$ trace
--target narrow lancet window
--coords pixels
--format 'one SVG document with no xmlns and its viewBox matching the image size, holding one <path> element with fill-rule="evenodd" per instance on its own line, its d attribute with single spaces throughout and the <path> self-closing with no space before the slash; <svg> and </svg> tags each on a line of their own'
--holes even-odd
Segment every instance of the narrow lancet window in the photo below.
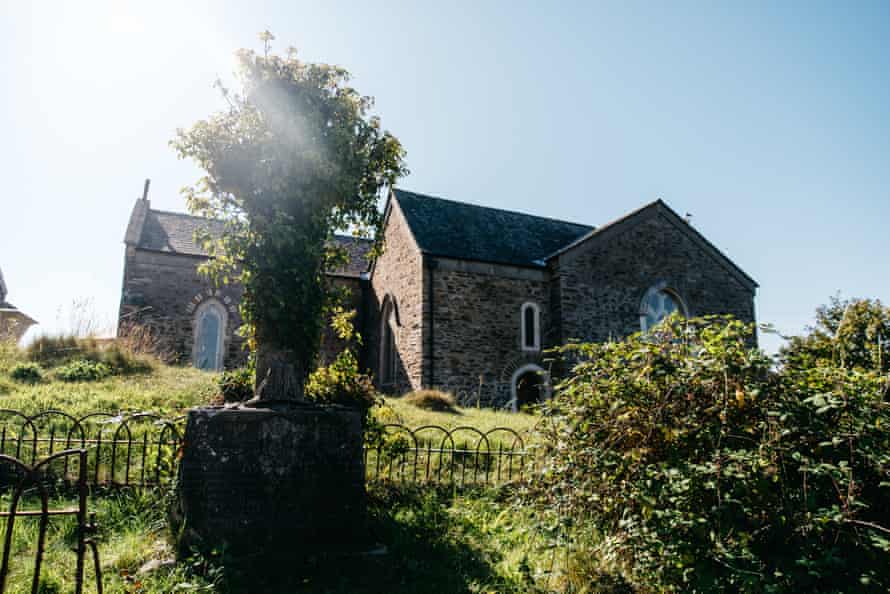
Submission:
<svg viewBox="0 0 890 594">
<path fill-rule="evenodd" d="M 533 303 L 525 303 L 521 309 L 521 337 L 522 349 L 526 351 L 537 351 L 541 349 L 540 330 L 540 311 L 537 305 Z"/>
</svg>

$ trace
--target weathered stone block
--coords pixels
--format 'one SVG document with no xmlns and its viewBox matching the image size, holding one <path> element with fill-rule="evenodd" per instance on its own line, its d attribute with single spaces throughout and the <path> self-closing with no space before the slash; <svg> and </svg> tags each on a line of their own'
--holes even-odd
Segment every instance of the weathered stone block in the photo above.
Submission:
<svg viewBox="0 0 890 594">
<path fill-rule="evenodd" d="M 323 407 L 306 405 L 276 410 L 260 408 L 200 408 L 189 411 L 180 470 L 179 498 L 182 516 L 179 544 L 204 548 L 223 548 L 238 556 L 288 556 L 308 552 L 354 550 L 368 545 L 365 522 L 366 510 L 361 415 L 359 411 L 341 407 Z"/>
</svg>

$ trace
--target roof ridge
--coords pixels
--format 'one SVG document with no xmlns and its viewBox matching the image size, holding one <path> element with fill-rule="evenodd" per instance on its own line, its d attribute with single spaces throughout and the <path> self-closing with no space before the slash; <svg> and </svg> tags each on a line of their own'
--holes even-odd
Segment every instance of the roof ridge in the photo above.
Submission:
<svg viewBox="0 0 890 594">
<path fill-rule="evenodd" d="M 213 218 L 193 214 L 159 209 L 149 208 L 149 212 L 157 213 L 205 221 L 225 224 L 225 220 Z M 375 241 L 371 238 L 358 237 L 342 233 L 338 233 L 334 232 L 332 236 L 347 239 L 372 242 Z"/>
<path fill-rule="evenodd" d="M 487 206 L 445 198 L 398 188 L 394 188 L 394 192 L 401 192 L 411 194 L 415 196 L 476 208 L 484 210 L 495 211 L 528 217 L 587 228 L 592 230 L 597 227 L 588 224 L 571 221 L 522 212 L 503 208 Z"/>
<path fill-rule="evenodd" d="M 166 210 L 161 209 L 149 208 L 149 213 L 156 213 L 196 219 L 208 221 L 224 223 L 224 221 L 220 219 L 211 218 L 199 215 L 195 215 L 190 213 L 179 212 Z"/>
</svg>

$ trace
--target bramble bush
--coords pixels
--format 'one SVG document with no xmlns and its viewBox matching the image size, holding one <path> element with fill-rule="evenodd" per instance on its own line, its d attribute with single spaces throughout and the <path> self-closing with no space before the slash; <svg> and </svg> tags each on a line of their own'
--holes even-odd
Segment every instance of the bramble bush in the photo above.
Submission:
<svg viewBox="0 0 890 594">
<path fill-rule="evenodd" d="M 13 366 L 9 373 L 10 378 L 16 381 L 24 383 L 37 383 L 43 380 L 43 370 L 39 365 L 29 362 L 22 363 L 18 363 Z"/>
<path fill-rule="evenodd" d="M 545 463 L 538 478 L 537 496 L 561 517 L 564 533 L 575 534 L 577 542 L 595 542 L 584 554 L 599 560 L 600 569 L 613 573 L 642 591 L 693 592 L 886 592 L 890 587 L 890 415 L 886 401 L 889 379 L 875 370 L 847 369 L 824 361 L 817 367 L 786 366 L 774 371 L 771 360 L 752 345 L 753 327 L 723 316 L 686 320 L 674 316 L 648 334 L 638 334 L 621 342 L 570 345 L 561 349 L 573 368 L 544 409 Z"/>
<path fill-rule="evenodd" d="M 60 366 L 56 369 L 55 374 L 59 380 L 67 382 L 76 382 L 99 381 L 113 374 L 113 370 L 107 364 L 84 359 L 82 360 L 75 360 Z"/>
</svg>

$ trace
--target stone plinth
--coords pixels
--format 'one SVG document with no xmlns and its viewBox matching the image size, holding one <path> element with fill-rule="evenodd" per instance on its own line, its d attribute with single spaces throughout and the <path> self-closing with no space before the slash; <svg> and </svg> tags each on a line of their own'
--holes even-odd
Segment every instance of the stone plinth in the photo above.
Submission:
<svg viewBox="0 0 890 594">
<path fill-rule="evenodd" d="M 304 552 L 356 550 L 368 545 L 365 531 L 365 492 L 361 413 L 353 409 L 304 405 L 277 409 L 259 408 L 200 408 L 189 411 L 180 470 L 179 496 L 182 525 L 178 528 L 180 544 L 189 547 L 224 549 L 236 555 L 287 556 Z"/>
</svg>

